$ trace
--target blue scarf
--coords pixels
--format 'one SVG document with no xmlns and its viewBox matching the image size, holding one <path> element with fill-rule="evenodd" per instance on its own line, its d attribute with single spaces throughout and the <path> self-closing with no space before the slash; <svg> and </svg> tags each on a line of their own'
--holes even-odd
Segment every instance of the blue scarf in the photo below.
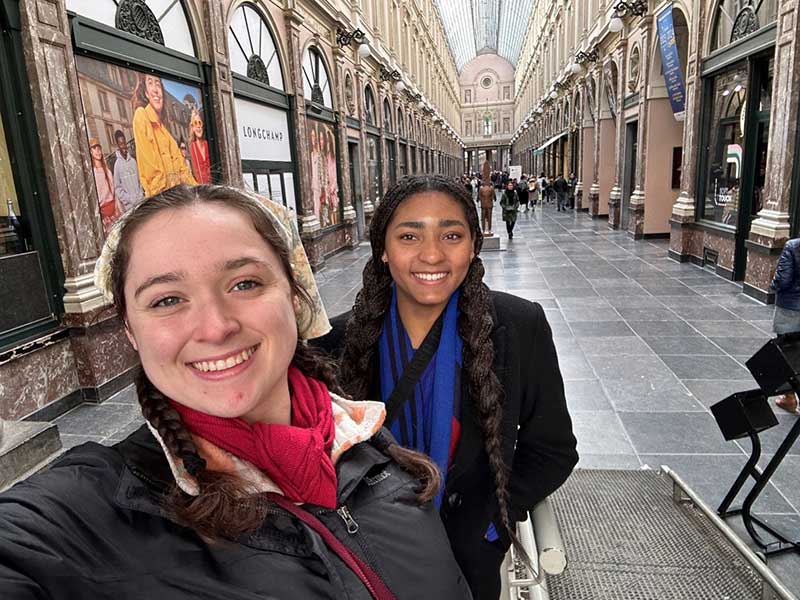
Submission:
<svg viewBox="0 0 800 600">
<path fill-rule="evenodd" d="M 462 350 L 463 344 L 457 330 L 458 304 L 459 290 L 452 294 L 444 313 L 440 342 L 437 350 L 414 389 L 414 394 L 389 426 L 392 433 L 402 445 L 428 455 L 438 467 L 443 477 L 447 476 L 453 419 L 460 420 Z M 390 309 L 387 313 L 379 342 L 381 400 L 386 402 L 400 379 L 406 366 L 411 362 L 414 354 L 410 339 L 397 312 L 397 291 L 393 285 Z M 444 491 L 444 484 L 434 500 L 436 508 L 440 507 Z"/>
</svg>

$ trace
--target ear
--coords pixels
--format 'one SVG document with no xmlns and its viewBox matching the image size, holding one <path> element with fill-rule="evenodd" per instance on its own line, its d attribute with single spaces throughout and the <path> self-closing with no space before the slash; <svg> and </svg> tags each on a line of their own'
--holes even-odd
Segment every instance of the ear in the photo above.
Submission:
<svg viewBox="0 0 800 600">
<path fill-rule="evenodd" d="M 381 258 L 381 259 L 384 264 L 388 264 L 388 256 L 385 250 L 384 251 Z"/>
<path fill-rule="evenodd" d="M 135 338 L 130 330 L 127 322 L 124 323 L 125 333 L 128 339 L 134 350 L 138 352 L 138 346 L 136 342 Z"/>
</svg>

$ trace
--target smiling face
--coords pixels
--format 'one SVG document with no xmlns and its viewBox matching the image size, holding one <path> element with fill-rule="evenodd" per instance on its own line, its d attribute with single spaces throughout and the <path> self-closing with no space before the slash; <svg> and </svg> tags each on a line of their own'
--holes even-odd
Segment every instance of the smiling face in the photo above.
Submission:
<svg viewBox="0 0 800 600">
<path fill-rule="evenodd" d="M 90 147 L 90 151 L 92 159 L 96 163 L 100 163 L 103 157 L 103 152 L 101 146 L 96 144 Z"/>
<path fill-rule="evenodd" d="M 149 75 L 145 75 L 145 96 L 155 111 L 160 115 L 163 105 L 163 91 L 160 78 Z"/>
<path fill-rule="evenodd" d="M 295 299 L 277 254 L 256 230 L 248 216 L 235 209 L 214 203 L 161 211 L 140 226 L 130 238 L 130 257 L 124 284 L 128 336 L 138 353 L 148 378 L 165 396 L 204 413 L 226 418 L 241 417 L 249 422 L 288 422 L 290 407 L 287 373 L 297 342 Z"/>
<path fill-rule="evenodd" d="M 203 135 L 203 122 L 198 118 L 192 121 L 191 126 L 193 134 L 195 135 L 197 139 L 202 139 Z"/>
<path fill-rule="evenodd" d="M 438 315 L 445 307 L 451 295 L 464 281 L 474 254 L 473 241 L 463 207 L 458 201 L 441 192 L 420 192 L 406 199 L 397 207 L 387 227 L 383 260 L 387 263 L 397 289 L 399 310 L 406 307 L 416 311 L 430 311 Z"/>
</svg>

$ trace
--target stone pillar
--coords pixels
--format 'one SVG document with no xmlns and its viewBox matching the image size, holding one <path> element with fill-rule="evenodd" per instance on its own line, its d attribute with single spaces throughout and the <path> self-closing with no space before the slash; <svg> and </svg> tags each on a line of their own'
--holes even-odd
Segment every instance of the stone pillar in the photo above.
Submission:
<svg viewBox="0 0 800 600">
<path fill-rule="evenodd" d="M 616 105 L 615 159 L 614 184 L 609 194 L 608 207 L 608 229 L 619 229 L 621 221 L 622 187 L 625 165 L 625 136 L 624 101 L 626 94 L 627 64 L 626 52 L 628 43 L 626 38 L 620 39 L 614 52 L 613 59 L 617 65 L 618 73 L 617 89 L 615 91 L 617 106 Z"/>
<path fill-rule="evenodd" d="M 364 93 L 367 80 L 363 63 L 360 61 L 355 70 L 355 74 L 356 96 L 358 104 L 358 110 L 360 126 L 360 146 L 359 159 L 361 168 L 362 178 L 361 192 L 363 200 L 363 208 L 365 216 L 365 220 L 368 226 L 375 208 L 370 197 L 370 188 L 372 184 L 369 178 L 369 173 L 367 165 L 367 149 L 366 114 L 364 108 L 365 104 L 364 99 Z"/>
<path fill-rule="evenodd" d="M 601 98 L 602 89 L 601 72 L 600 67 L 594 67 L 591 77 L 595 79 L 596 85 L 594 86 L 595 96 L 591 101 L 594 102 L 594 131 L 593 142 L 594 146 L 593 157 L 593 181 L 589 193 L 589 213 L 592 218 L 596 218 L 599 214 L 599 198 L 600 194 L 599 179 L 600 149 L 600 112 L 602 103 Z"/>
<path fill-rule="evenodd" d="M 208 49 L 208 61 L 212 67 L 208 90 L 211 101 L 215 123 L 216 139 L 211 141 L 218 146 L 220 162 L 214 166 L 214 175 L 220 182 L 239 187 L 243 187 L 243 179 L 239 146 L 235 128 L 235 115 L 233 89 L 227 42 L 227 28 L 224 10 L 220 2 L 201 2 L 203 23 Z"/>
<path fill-rule="evenodd" d="M 651 20 L 645 18 L 641 20 L 639 27 L 642 37 L 640 47 L 641 57 L 640 62 L 642 66 L 638 91 L 640 96 L 639 103 L 637 142 L 638 155 L 634 158 L 636 166 L 635 188 L 629 201 L 628 234 L 635 239 L 640 239 L 644 237 L 645 202 L 645 189 L 648 158 L 647 148 L 649 120 L 649 104 L 647 100 L 647 92 L 650 83 L 651 69 L 644 66 L 650 65 L 652 60 L 650 51 L 653 43 L 651 36 L 652 29 Z"/>
<path fill-rule="evenodd" d="M 24 55 L 40 143 L 41 167 L 46 177 L 65 278 L 64 310 L 63 325 L 70 329 L 70 343 L 78 374 L 78 385 L 94 399 L 103 400 L 129 382 L 131 370 L 138 360 L 125 338 L 121 323 L 114 317 L 104 316 L 105 301 L 93 282 L 93 270 L 104 241 L 104 236 L 90 159 L 86 151 L 87 135 L 72 45 L 71 33 L 64 5 L 27 0 L 19 0 Z"/>
<path fill-rule="evenodd" d="M 352 203 L 352 183 L 350 179 L 349 156 L 347 136 L 347 124 L 346 116 L 347 112 L 343 89 L 344 89 L 345 74 L 344 67 L 345 58 L 343 50 L 336 45 L 333 47 L 334 67 L 332 95 L 334 99 L 335 110 L 334 112 L 338 126 L 337 131 L 339 152 L 337 158 L 337 165 L 340 175 L 341 188 L 339 192 L 341 201 L 343 205 L 343 222 L 349 230 L 346 235 L 347 243 L 350 247 L 357 247 L 359 243 L 356 224 L 357 216 L 355 209 Z"/>
<path fill-rule="evenodd" d="M 706 44 L 705 39 L 706 23 L 708 18 L 706 8 L 708 3 L 702 0 L 693 0 L 692 22 L 701 26 L 690 27 L 691 34 L 688 51 L 686 87 L 686 103 L 683 142 L 683 148 L 681 182 L 681 192 L 672 209 L 669 257 L 684 263 L 689 260 L 692 234 L 691 228 L 695 220 L 695 204 L 698 155 L 700 150 L 701 126 L 700 116 L 702 104 L 702 83 L 700 74 L 703 49 Z"/>
<path fill-rule="evenodd" d="M 800 101 L 797 92 L 800 87 L 800 25 L 797 2 L 779 2 L 772 100 L 773 110 L 769 134 L 764 205 L 752 223 L 747 245 L 748 255 L 743 291 L 765 302 L 772 302 L 775 298 L 769 288 L 774 272 L 778 256 L 790 234 L 790 201 L 792 197 L 792 175 L 797 156 L 798 131 L 797 126 Z"/>
<path fill-rule="evenodd" d="M 306 134 L 306 120 L 305 99 L 303 94 L 302 63 L 303 58 L 301 38 L 304 16 L 295 7 L 284 10 L 285 26 L 288 35 L 287 44 L 288 51 L 287 66 L 291 87 L 296 93 L 290 96 L 292 107 L 292 127 L 294 128 L 296 144 L 296 165 L 300 189 L 297 194 L 299 201 L 298 211 L 300 232 L 312 267 L 320 267 L 324 262 L 324 258 L 313 243 L 321 237 L 321 225 L 317 216 L 314 212 L 313 200 L 311 196 L 310 150 Z"/>
</svg>

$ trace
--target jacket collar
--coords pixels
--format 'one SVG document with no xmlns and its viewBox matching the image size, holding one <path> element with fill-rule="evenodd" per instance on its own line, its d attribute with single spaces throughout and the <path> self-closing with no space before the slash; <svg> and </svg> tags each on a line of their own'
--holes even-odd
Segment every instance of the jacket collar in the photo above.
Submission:
<svg viewBox="0 0 800 600">
<path fill-rule="evenodd" d="M 122 452 L 129 467 L 133 468 L 135 474 L 160 488 L 167 489 L 174 483 L 186 494 L 196 496 L 200 493 L 197 479 L 187 472 L 181 460 L 170 451 L 157 431 L 147 422 L 147 427 L 160 448 L 156 448 L 151 444 L 143 445 L 144 440 L 138 432 Z M 385 407 L 380 401 L 354 402 L 331 393 L 335 433 L 331 456 L 335 466 L 346 451 L 358 444 L 368 440 L 380 430 L 385 418 Z M 282 494 L 280 488 L 259 469 L 247 461 L 239 458 L 201 438 L 192 436 L 200 453 L 207 462 L 208 468 L 218 471 L 234 473 L 251 485 L 253 490 L 258 493 L 271 492 Z M 148 465 L 146 469 L 141 468 L 142 464 Z M 162 460 L 153 461 L 157 457 Z"/>
</svg>

